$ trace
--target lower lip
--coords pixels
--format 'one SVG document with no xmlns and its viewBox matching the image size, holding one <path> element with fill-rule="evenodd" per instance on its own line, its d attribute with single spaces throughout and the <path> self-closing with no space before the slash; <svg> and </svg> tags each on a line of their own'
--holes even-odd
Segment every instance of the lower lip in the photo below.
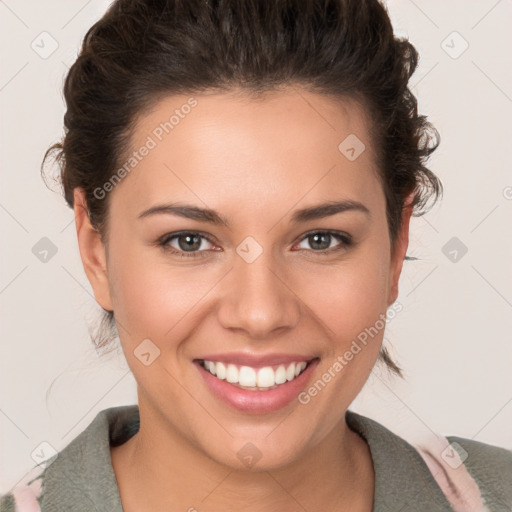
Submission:
<svg viewBox="0 0 512 512">
<path fill-rule="evenodd" d="M 199 362 L 195 362 L 207 386 L 214 395 L 236 409 L 245 412 L 259 414 L 272 412 L 280 409 L 284 407 L 297 397 L 304 388 L 318 362 L 318 358 L 309 363 L 305 370 L 297 377 L 280 385 L 276 388 L 266 391 L 254 391 L 242 389 L 224 380 L 219 379 L 203 368 Z"/>
</svg>

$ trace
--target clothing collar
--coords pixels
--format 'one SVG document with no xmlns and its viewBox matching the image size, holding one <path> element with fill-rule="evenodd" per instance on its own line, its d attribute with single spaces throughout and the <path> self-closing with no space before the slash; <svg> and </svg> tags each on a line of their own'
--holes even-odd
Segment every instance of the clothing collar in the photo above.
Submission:
<svg viewBox="0 0 512 512">
<path fill-rule="evenodd" d="M 413 446 L 376 421 L 347 409 L 345 418 L 349 428 L 359 434 L 369 445 L 373 462 L 375 474 L 374 507 L 372 512 L 454 512 L 421 456 Z"/>
<path fill-rule="evenodd" d="M 138 431 L 140 422 L 138 405 L 109 407 L 98 413 L 90 425 L 59 453 L 57 457 L 45 470 L 41 505 L 43 512 L 49 511 L 56 512 L 65 511 L 84 512 L 94 510 L 100 512 L 123 512 L 117 483 L 111 460 L 110 447 L 122 444 Z M 360 435 L 369 445 L 375 472 L 375 488 L 373 512 L 410 512 L 414 511 L 451 512 L 451 508 L 420 455 L 411 445 L 376 421 L 351 411 L 346 410 L 346 421 L 349 428 Z"/>
</svg>

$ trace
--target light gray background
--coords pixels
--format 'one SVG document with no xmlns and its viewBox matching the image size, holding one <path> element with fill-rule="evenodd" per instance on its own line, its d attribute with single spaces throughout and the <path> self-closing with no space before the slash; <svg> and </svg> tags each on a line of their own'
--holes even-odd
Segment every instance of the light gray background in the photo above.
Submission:
<svg viewBox="0 0 512 512">
<path fill-rule="evenodd" d="M 404 265 L 399 300 L 405 308 L 389 325 L 386 332 L 394 355 L 405 370 L 406 381 L 390 377 L 377 369 L 351 408 L 375 419 L 412 442 L 428 431 L 461 436 L 512 448 L 512 374 L 511 370 L 512 246 L 511 238 L 512 180 L 511 172 L 512 111 L 511 21 L 512 7 L 510 0 L 460 0 L 456 1 L 392 0 L 387 2 L 397 35 L 407 35 L 420 53 L 420 65 L 411 82 L 422 113 L 427 114 L 441 134 L 442 142 L 428 166 L 440 176 L 445 188 L 445 199 L 426 217 L 412 220 L 409 254 L 421 259 Z M 2 73 L 0 78 L 1 150 L 0 224 L 2 244 L 0 271 L 1 342 L 0 396 L 1 461 L 0 492 L 5 492 L 34 465 L 45 441 L 59 451 L 88 426 L 100 409 L 136 402 L 135 383 L 122 356 L 97 357 L 88 336 L 87 321 L 94 322 L 99 312 L 80 261 L 72 212 L 59 195 L 48 190 L 40 179 L 39 168 L 45 149 L 62 135 L 64 107 L 61 91 L 63 78 L 87 29 L 102 15 L 109 3 L 105 0 L 77 1 L 62 0 L 30 1 L 0 0 L 0 26 Z M 31 250 L 45 236 L 57 247 L 57 254 L 42 263 Z M 469 249 L 454 262 L 442 252 L 444 245 L 455 236 Z M 41 32 L 46 31 L 59 43 L 56 51 L 44 60 L 31 48 L 32 41 L 43 51 L 51 50 L 51 40 Z M 470 45 L 464 53 L 454 59 L 464 43 L 454 30 Z"/>
</svg>

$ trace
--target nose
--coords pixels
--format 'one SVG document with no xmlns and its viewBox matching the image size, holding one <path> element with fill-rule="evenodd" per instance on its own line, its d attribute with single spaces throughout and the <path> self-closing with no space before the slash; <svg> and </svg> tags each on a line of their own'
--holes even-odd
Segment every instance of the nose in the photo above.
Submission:
<svg viewBox="0 0 512 512">
<path fill-rule="evenodd" d="M 279 266 L 273 261 L 270 252 L 265 251 L 254 261 L 250 264 L 242 258 L 236 257 L 234 264 L 227 281 L 218 311 L 218 317 L 221 324 L 225 329 L 238 330 L 251 339 L 262 339 L 292 328 L 298 324 L 302 308 L 299 297 L 294 293 L 289 271 L 287 272 L 284 265 Z"/>
</svg>

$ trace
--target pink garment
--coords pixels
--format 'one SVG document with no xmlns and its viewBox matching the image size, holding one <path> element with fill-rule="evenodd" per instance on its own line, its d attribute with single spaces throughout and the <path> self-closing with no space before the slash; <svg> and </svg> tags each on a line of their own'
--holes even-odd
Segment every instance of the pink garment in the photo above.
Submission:
<svg viewBox="0 0 512 512">
<path fill-rule="evenodd" d="M 41 496 L 42 486 L 42 481 L 41 477 L 45 467 L 35 467 L 29 472 L 12 492 L 15 504 L 15 508 L 16 512 L 41 512 L 40 505 L 37 499 Z"/>
<path fill-rule="evenodd" d="M 468 455 L 457 442 L 450 444 L 447 438 L 434 434 L 423 439 L 415 448 L 419 452 L 442 491 L 455 512 L 490 512 L 484 503 L 478 485 L 468 472 L 463 462 Z"/>
</svg>

